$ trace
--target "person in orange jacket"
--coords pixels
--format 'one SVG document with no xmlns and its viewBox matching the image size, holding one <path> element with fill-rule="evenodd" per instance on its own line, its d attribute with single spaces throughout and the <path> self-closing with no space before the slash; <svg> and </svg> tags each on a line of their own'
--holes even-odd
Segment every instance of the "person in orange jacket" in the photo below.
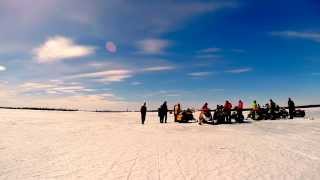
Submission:
<svg viewBox="0 0 320 180">
<path fill-rule="evenodd" d="M 225 119 L 227 123 L 231 123 L 231 113 L 232 105 L 228 100 L 225 102 L 224 109 L 225 115 Z"/>
</svg>

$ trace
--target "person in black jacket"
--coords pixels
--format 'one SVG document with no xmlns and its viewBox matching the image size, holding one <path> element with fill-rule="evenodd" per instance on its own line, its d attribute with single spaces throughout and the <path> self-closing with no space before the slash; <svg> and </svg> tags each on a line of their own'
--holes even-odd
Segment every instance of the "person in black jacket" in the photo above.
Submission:
<svg viewBox="0 0 320 180">
<path fill-rule="evenodd" d="M 168 110 L 167 101 L 165 101 L 162 106 L 162 110 L 164 123 L 167 123 L 168 115 Z"/>
<path fill-rule="evenodd" d="M 158 114 L 160 121 L 160 123 L 163 123 L 163 117 L 164 119 L 163 110 L 162 104 L 158 109 Z"/>
<path fill-rule="evenodd" d="M 295 110 L 295 104 L 291 99 L 290 97 L 288 100 L 288 106 L 290 119 L 293 119 Z"/>
<path fill-rule="evenodd" d="M 142 124 L 144 124 L 146 117 L 147 107 L 146 106 L 146 102 L 144 102 L 143 107 L 142 105 L 140 110 L 141 114 L 141 118 Z"/>
<path fill-rule="evenodd" d="M 271 99 L 270 98 L 270 102 L 269 106 L 270 110 L 269 108 L 271 117 L 270 119 L 273 120 L 275 119 L 275 114 L 276 106 L 275 102 Z"/>
</svg>

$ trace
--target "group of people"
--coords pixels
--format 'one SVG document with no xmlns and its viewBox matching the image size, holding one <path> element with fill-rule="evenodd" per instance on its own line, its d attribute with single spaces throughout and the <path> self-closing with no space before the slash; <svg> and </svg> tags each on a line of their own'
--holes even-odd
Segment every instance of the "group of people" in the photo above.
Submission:
<svg viewBox="0 0 320 180">
<path fill-rule="evenodd" d="M 257 116 L 257 114 L 261 112 L 263 109 L 266 112 L 270 114 L 272 120 L 273 119 L 276 117 L 276 111 L 280 111 L 280 106 L 275 103 L 271 98 L 269 101 L 270 102 L 261 107 L 259 103 L 258 105 L 256 100 L 253 101 L 251 115 L 253 119 Z M 290 98 L 288 98 L 288 102 L 289 118 L 292 119 L 293 119 L 295 111 L 295 105 L 294 101 Z"/>
<path fill-rule="evenodd" d="M 238 100 L 238 105 L 234 107 L 234 109 L 232 109 L 233 107 L 230 101 L 227 100 L 223 106 L 221 106 L 221 108 L 224 114 L 225 122 L 230 123 L 231 123 L 231 114 L 232 110 L 234 110 L 235 111 L 237 115 L 242 115 L 242 112 L 244 108 L 244 104 L 242 100 Z M 165 101 L 158 109 L 158 114 L 160 121 L 160 123 L 167 123 L 167 115 L 168 111 L 167 102 Z M 264 106 L 263 108 L 268 110 L 268 111 L 272 116 L 275 114 L 276 110 L 280 108 L 271 98 L 269 102 L 269 103 Z M 293 119 L 295 110 L 295 104 L 291 98 L 288 99 L 288 103 L 289 115 L 290 119 Z M 260 104 L 257 104 L 257 102 L 255 99 L 252 104 L 252 107 L 251 112 L 253 117 L 255 117 L 261 109 Z M 176 123 L 178 116 L 182 111 L 180 103 L 174 105 L 173 114 L 174 112 L 174 120 Z M 141 115 L 142 124 L 146 123 L 145 122 L 146 116 L 147 111 L 146 102 L 145 102 L 140 109 Z M 212 116 L 211 115 L 211 114 L 207 101 L 202 107 L 200 110 L 203 114 Z M 198 124 L 202 124 L 201 119 Z M 220 107 L 219 104 L 218 107 Z"/>
<path fill-rule="evenodd" d="M 231 103 L 227 100 L 224 105 L 217 105 L 217 109 L 222 110 L 224 114 L 224 121 L 228 123 L 231 123 L 231 115 L 232 107 L 233 107 Z M 212 116 L 210 110 L 208 106 L 208 105 L 207 101 L 200 110 L 203 115 L 200 119 L 199 117 L 199 124 L 201 125 L 205 119 L 203 116 L 207 117 L 210 120 L 212 120 Z M 243 107 L 243 103 L 240 99 L 238 103 L 239 104 L 235 108 L 237 112 L 237 113 L 242 114 Z"/>
<path fill-rule="evenodd" d="M 165 101 L 160 107 L 159 109 L 158 107 L 158 115 L 160 119 L 160 123 L 167 123 L 167 115 L 168 111 L 167 102 Z M 146 102 L 145 101 L 143 105 L 142 105 L 140 109 L 141 115 L 141 123 L 143 124 L 145 123 L 147 110 Z"/>
</svg>

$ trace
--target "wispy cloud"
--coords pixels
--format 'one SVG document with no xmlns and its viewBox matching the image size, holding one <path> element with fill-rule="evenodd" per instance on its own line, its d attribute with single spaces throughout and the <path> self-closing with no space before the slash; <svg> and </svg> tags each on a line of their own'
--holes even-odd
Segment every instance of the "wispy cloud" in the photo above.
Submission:
<svg viewBox="0 0 320 180">
<path fill-rule="evenodd" d="M 221 48 L 211 47 L 212 48 L 203 49 L 198 51 L 198 53 L 215 53 L 220 52 L 223 50 Z"/>
<path fill-rule="evenodd" d="M 132 77 L 134 72 L 130 70 L 124 69 L 119 69 L 117 70 L 109 70 L 96 72 L 88 73 L 84 73 L 67 77 L 68 79 L 81 78 L 91 78 L 95 79 L 99 82 L 119 82 L 131 77 Z"/>
<path fill-rule="evenodd" d="M 163 71 L 172 70 L 176 68 L 173 66 L 154 66 L 152 67 L 148 67 L 143 69 L 142 71 L 149 72 Z"/>
<path fill-rule="evenodd" d="M 279 36 L 283 37 L 292 38 L 302 39 L 309 40 L 317 42 L 320 42 L 320 32 L 305 32 L 293 31 L 289 30 L 287 31 L 277 31 L 271 32 L 271 35 L 275 36 Z"/>
<path fill-rule="evenodd" d="M 28 82 L 24 83 L 19 86 L 17 91 L 20 93 L 34 93 L 38 92 L 50 94 L 58 94 L 73 93 L 77 93 L 90 92 L 94 91 L 93 89 L 89 89 L 83 86 L 77 84 L 71 83 L 67 83 L 52 81 L 50 82 L 45 83 L 39 82 Z"/>
<path fill-rule="evenodd" d="M 196 55 L 195 57 L 199 59 L 217 59 L 221 58 L 221 55 L 216 54 L 222 51 L 222 49 L 221 48 L 211 47 L 209 48 L 203 49 L 196 51 Z"/>
<path fill-rule="evenodd" d="M 320 76 L 320 72 L 313 72 L 315 73 L 311 73 L 311 75 L 318 76 Z"/>
<path fill-rule="evenodd" d="M 195 58 L 202 59 L 217 59 L 221 58 L 221 55 L 211 54 L 199 54 L 195 56 L 197 57 Z"/>
<path fill-rule="evenodd" d="M 138 49 L 139 49 L 138 53 L 145 54 L 150 54 L 154 55 L 157 54 L 161 54 L 165 53 L 165 50 L 170 46 L 171 42 L 167 40 L 161 39 L 144 39 L 146 40 L 139 41 L 137 44 Z"/>
<path fill-rule="evenodd" d="M 204 72 L 196 72 L 190 73 L 187 75 L 194 77 L 199 77 L 208 76 L 212 74 L 212 72 L 206 72 L 208 71 Z"/>
<path fill-rule="evenodd" d="M 249 72 L 253 70 L 252 68 L 238 68 L 240 69 L 235 69 L 227 70 L 224 72 L 235 74 L 237 74 Z"/>
<path fill-rule="evenodd" d="M 136 81 L 135 81 L 131 83 L 131 85 L 136 86 L 141 85 L 143 83 Z"/>
<path fill-rule="evenodd" d="M 34 54 L 34 58 L 40 63 L 45 63 L 57 61 L 65 59 L 76 58 L 87 56 L 94 53 L 95 49 L 94 47 L 90 46 L 85 46 L 76 44 L 72 39 L 66 37 L 60 36 L 57 36 L 50 38 L 39 47 L 34 49 L 33 52 Z"/>
</svg>

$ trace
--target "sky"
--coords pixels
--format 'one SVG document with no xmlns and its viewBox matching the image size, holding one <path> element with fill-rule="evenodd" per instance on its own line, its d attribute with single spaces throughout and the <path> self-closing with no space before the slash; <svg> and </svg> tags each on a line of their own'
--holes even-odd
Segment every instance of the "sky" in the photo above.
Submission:
<svg viewBox="0 0 320 180">
<path fill-rule="evenodd" d="M 212 108 L 228 99 L 235 104 L 241 98 L 248 107 L 254 99 L 263 105 L 271 98 L 280 104 L 286 104 L 288 97 L 292 97 L 298 104 L 313 104 L 320 103 L 320 2 L 316 0 L 271 0 L 265 1 L 243 0 L 144 0 L 136 1 L 130 0 L 0 0 L 0 106 L 20 106 L 74 108 L 90 110 L 100 109 L 119 110 L 130 109 L 137 110 L 145 100 L 150 110 L 156 108 L 165 100 L 171 106 L 179 101 L 183 107 L 199 107 L 206 101 Z"/>
</svg>

